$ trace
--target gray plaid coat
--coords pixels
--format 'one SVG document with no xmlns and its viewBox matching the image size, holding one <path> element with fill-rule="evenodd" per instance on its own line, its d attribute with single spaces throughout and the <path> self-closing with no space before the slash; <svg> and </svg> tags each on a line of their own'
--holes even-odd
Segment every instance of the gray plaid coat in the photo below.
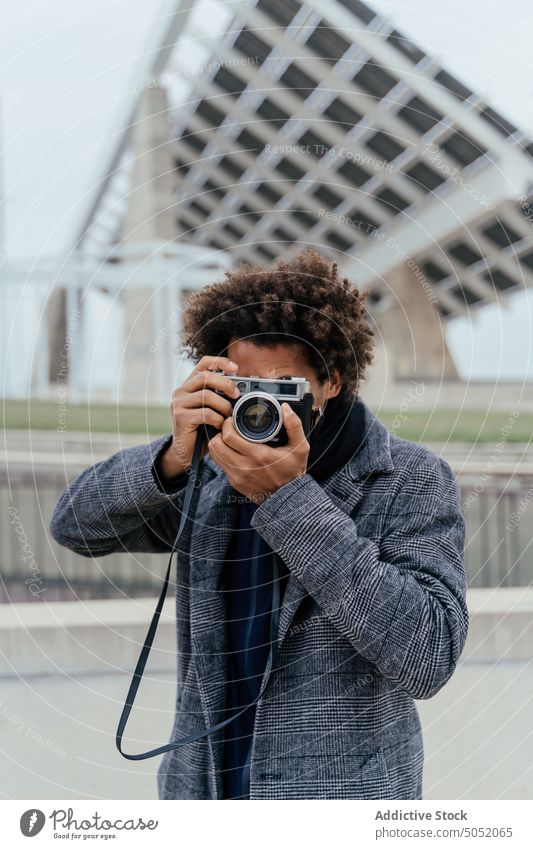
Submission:
<svg viewBox="0 0 533 849">
<path fill-rule="evenodd" d="M 415 700 L 433 697 L 452 675 L 465 642 L 468 627 L 463 556 L 465 530 L 457 483 L 448 464 L 426 448 L 391 434 L 365 406 L 365 441 L 352 460 L 319 485 L 308 473 L 283 486 L 258 508 L 251 523 L 272 549 L 276 550 L 290 571 L 280 617 L 278 663 L 256 713 L 252 751 L 250 799 L 422 799 L 423 741 Z M 220 582 L 223 562 L 237 514 L 239 497 L 220 468 L 207 456 L 196 520 L 179 551 L 177 569 L 178 692 L 173 740 L 214 724 L 222 718 L 226 685 L 225 614 Z M 152 473 L 153 459 L 170 437 L 166 436 L 145 445 L 124 450 L 84 471 L 64 492 L 54 510 L 50 530 L 58 542 L 85 556 L 100 556 L 124 549 L 136 552 L 168 552 L 175 536 L 184 490 L 169 496 L 158 489 Z M 160 799 L 221 799 L 221 737 L 214 735 L 164 755 L 157 774 Z"/>
</svg>

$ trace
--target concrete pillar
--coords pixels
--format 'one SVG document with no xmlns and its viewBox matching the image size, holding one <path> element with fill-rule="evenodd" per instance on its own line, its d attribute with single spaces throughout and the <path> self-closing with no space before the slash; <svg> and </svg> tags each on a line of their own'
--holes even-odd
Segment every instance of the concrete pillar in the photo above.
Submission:
<svg viewBox="0 0 533 849">
<path fill-rule="evenodd" d="M 135 125 L 132 134 L 132 150 L 134 158 L 131 189 L 121 235 L 121 243 L 172 241 L 175 237 L 175 181 L 167 97 L 164 89 L 158 86 L 145 90 L 141 96 Z M 155 346 L 159 329 L 155 289 L 127 289 L 127 280 L 122 295 L 124 307 L 125 337 L 123 376 L 121 383 L 121 396 L 125 399 L 140 400 L 144 398 L 154 399 L 161 396 L 161 382 L 157 377 L 158 363 L 157 353 L 149 350 Z M 140 254 L 135 259 L 141 263 L 144 257 Z"/>
<path fill-rule="evenodd" d="M 173 148 L 166 90 L 159 86 L 145 89 L 140 98 L 138 111 L 132 134 L 132 151 L 134 158 L 132 177 L 132 185 L 128 198 L 128 205 L 122 229 L 122 241 L 172 240 L 175 236 L 174 216 L 175 190 L 176 182 L 173 160 Z"/>
<path fill-rule="evenodd" d="M 48 378 L 50 383 L 53 387 L 60 378 L 66 379 L 64 356 L 66 341 L 67 322 L 66 307 L 66 293 L 64 289 L 56 288 L 50 294 L 46 308 L 47 338 Z"/>
<path fill-rule="evenodd" d="M 401 379 L 444 379 L 457 378 L 458 374 L 455 364 L 449 351 L 444 337 L 445 325 L 437 310 L 430 287 L 408 265 L 403 265 L 388 276 L 389 290 L 395 301 L 383 314 L 376 315 L 383 344 L 387 352 L 389 362 L 387 371 L 392 378 Z"/>
</svg>

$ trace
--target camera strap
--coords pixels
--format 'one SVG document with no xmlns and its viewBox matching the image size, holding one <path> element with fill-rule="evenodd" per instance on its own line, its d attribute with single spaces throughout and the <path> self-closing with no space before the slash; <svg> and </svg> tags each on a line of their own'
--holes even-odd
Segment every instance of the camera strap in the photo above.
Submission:
<svg viewBox="0 0 533 849">
<path fill-rule="evenodd" d="M 155 636 L 166 597 L 172 568 L 172 560 L 185 529 L 194 517 L 200 488 L 197 484 L 201 462 L 201 449 L 205 437 L 198 431 L 193 456 L 191 471 L 187 485 L 178 530 L 171 550 L 160 596 L 138 659 L 118 725 L 116 736 L 116 747 L 123 757 L 129 760 L 142 760 L 157 756 L 208 736 L 224 728 L 243 714 L 259 701 L 268 686 L 271 672 L 277 663 L 278 649 L 278 631 L 281 599 L 278 557 L 276 553 L 272 551 L 273 577 L 273 590 L 270 626 L 270 671 L 265 677 L 259 692 L 254 700 L 231 716 L 211 727 L 142 753 L 128 754 L 122 750 L 122 739 L 142 678 Z"/>
</svg>

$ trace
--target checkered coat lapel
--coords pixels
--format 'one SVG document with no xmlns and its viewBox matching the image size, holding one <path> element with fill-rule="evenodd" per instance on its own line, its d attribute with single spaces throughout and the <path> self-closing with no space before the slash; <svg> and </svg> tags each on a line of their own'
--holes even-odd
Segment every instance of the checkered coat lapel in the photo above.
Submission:
<svg viewBox="0 0 533 849">
<path fill-rule="evenodd" d="M 390 432 L 366 407 L 365 412 L 365 437 L 359 450 L 348 464 L 337 470 L 321 484 L 324 490 L 336 506 L 348 515 L 353 512 L 364 496 L 363 482 L 369 475 L 383 471 L 391 471 L 394 467 L 390 450 Z M 280 645 L 286 636 L 299 606 L 306 595 L 306 591 L 294 575 L 290 574 L 288 579 L 280 615 L 278 634 L 278 641 Z M 264 677 L 270 675 L 271 665 L 270 657 L 265 670 Z"/>
<path fill-rule="evenodd" d="M 363 497 L 364 493 L 362 483 L 368 475 L 381 471 L 391 471 L 394 467 L 390 451 L 390 434 L 386 427 L 366 407 L 365 412 L 365 436 L 359 450 L 348 464 L 337 470 L 321 484 L 324 490 L 336 506 L 348 515 L 352 513 Z M 291 573 L 288 581 L 281 611 L 278 635 L 279 643 L 283 641 L 299 606 L 306 594 L 305 590 Z"/>
<path fill-rule="evenodd" d="M 349 515 L 356 507 L 363 495 L 363 489 L 355 484 L 349 475 L 346 466 L 333 475 L 323 485 L 324 489 L 339 508 Z M 280 616 L 278 636 L 279 644 L 283 641 L 299 606 L 306 594 L 303 587 L 291 573 L 288 579 Z"/>
</svg>

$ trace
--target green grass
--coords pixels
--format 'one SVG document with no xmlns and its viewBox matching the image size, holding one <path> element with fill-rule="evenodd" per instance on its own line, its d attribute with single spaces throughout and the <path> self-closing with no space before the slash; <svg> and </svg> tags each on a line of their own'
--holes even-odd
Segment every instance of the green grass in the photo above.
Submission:
<svg viewBox="0 0 533 849">
<path fill-rule="evenodd" d="M 59 425 L 63 426 L 67 432 L 95 432 L 137 434 L 147 433 L 156 437 L 172 430 L 169 407 L 161 407 L 157 406 L 147 407 L 123 405 L 118 406 L 101 404 L 83 405 L 66 405 L 67 409 L 61 421 L 57 403 L 32 400 L 31 402 L 23 401 L 6 401 L 4 408 L 4 427 L 8 429 L 28 429 L 57 431 Z"/>
<path fill-rule="evenodd" d="M 508 411 L 495 411 L 488 414 L 481 410 L 458 410 L 442 409 L 427 411 L 416 409 L 407 411 L 403 421 L 397 411 L 381 409 L 378 417 L 399 436 L 417 441 L 488 442 L 531 442 L 533 434 L 533 413 L 522 413 L 514 419 Z M 147 434 L 154 438 L 170 431 L 171 427 L 169 408 L 156 406 L 146 408 L 139 406 L 93 404 L 90 408 L 86 405 L 68 405 L 64 420 L 65 429 L 69 432 L 98 432 L 132 434 Z M 4 428 L 28 429 L 57 431 L 59 420 L 58 405 L 52 402 L 44 401 L 6 401 L 4 408 Z M 506 426 L 509 433 L 504 433 Z"/>
<path fill-rule="evenodd" d="M 509 411 L 493 411 L 489 413 L 483 410 L 465 410 L 437 409 L 426 411 L 417 409 L 406 412 L 406 420 L 398 422 L 400 418 L 397 412 L 380 410 L 379 417 L 385 424 L 399 436 L 416 441 L 439 442 L 497 443 L 501 441 L 507 443 L 527 443 L 533 440 L 533 413 L 522 412 L 516 417 Z"/>
</svg>

